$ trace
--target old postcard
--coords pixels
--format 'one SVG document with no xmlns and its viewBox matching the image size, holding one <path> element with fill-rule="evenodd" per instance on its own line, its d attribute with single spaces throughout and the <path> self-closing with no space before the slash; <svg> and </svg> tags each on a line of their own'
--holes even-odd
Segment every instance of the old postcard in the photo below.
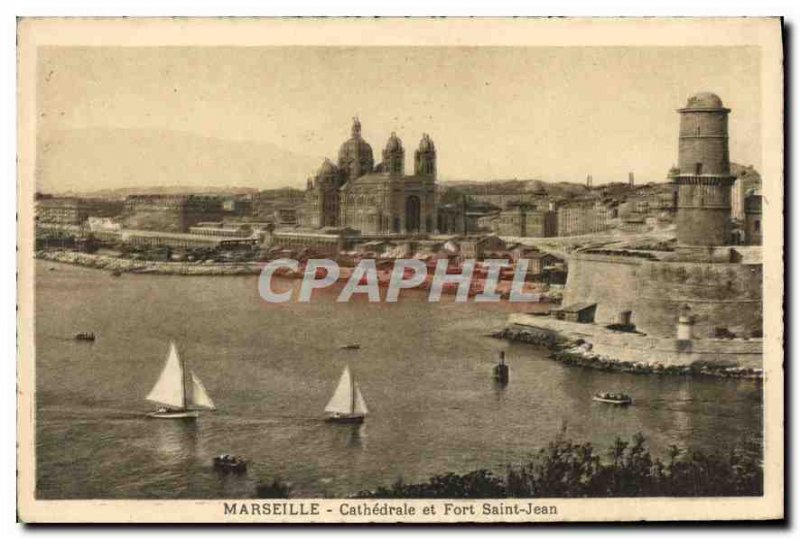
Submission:
<svg viewBox="0 0 800 539">
<path fill-rule="evenodd" d="M 783 119 L 782 22 L 779 18 L 681 19 L 32 19 L 18 21 L 19 112 L 18 515 L 23 522 L 344 523 L 536 523 L 540 522 L 783 519 Z"/>
</svg>

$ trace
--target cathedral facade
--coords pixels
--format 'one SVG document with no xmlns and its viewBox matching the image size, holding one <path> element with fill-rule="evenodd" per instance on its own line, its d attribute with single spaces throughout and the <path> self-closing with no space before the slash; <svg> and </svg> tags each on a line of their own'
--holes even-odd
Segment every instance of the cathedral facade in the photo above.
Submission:
<svg viewBox="0 0 800 539">
<path fill-rule="evenodd" d="M 309 178 L 301 224 L 307 227 L 316 228 L 331 226 L 357 229 L 363 234 L 401 234 L 434 233 L 436 224 L 436 148 L 428 134 L 424 134 L 414 154 L 414 174 L 405 175 L 405 152 L 401 140 L 392 132 L 383 151 L 381 162 L 376 165 L 371 146 L 362 138 L 360 121 L 354 118 L 351 137 L 341 145 L 336 164 L 326 159 L 314 177 Z"/>
</svg>

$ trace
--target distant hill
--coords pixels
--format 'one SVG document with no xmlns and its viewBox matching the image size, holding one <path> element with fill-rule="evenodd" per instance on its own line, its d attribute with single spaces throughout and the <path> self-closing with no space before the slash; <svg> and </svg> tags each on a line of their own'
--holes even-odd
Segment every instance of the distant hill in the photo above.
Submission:
<svg viewBox="0 0 800 539">
<path fill-rule="evenodd" d="M 238 141 L 213 138 L 183 132 L 155 130 L 92 128 L 59 131 L 37 140 L 37 191 L 52 193 L 125 192 L 214 192 L 252 188 L 260 190 L 285 186 L 305 186 L 304 180 L 319 167 L 323 158 L 295 153 L 266 142 Z"/>
<path fill-rule="evenodd" d="M 124 198 L 130 195 L 152 194 L 163 195 L 204 194 L 236 195 L 257 193 L 260 189 L 247 187 L 225 187 L 203 186 L 192 187 L 180 186 L 144 186 L 140 187 L 135 187 L 111 189 L 104 189 L 80 191 L 67 191 L 59 192 L 58 195 L 71 196 L 77 196 L 91 198 Z"/>
<path fill-rule="evenodd" d="M 545 193 L 557 197 L 572 197 L 587 193 L 589 189 L 582 184 L 563 182 L 546 182 L 538 179 L 524 180 L 516 179 L 512 180 L 466 181 L 451 181 L 442 183 L 443 189 L 453 188 L 465 194 L 472 195 L 491 195 L 514 194 L 525 192 L 536 193 Z"/>
</svg>

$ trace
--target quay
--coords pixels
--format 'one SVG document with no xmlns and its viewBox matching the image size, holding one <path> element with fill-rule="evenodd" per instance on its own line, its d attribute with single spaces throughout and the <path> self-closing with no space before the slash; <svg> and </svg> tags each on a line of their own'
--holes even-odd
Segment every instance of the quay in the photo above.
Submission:
<svg viewBox="0 0 800 539">
<path fill-rule="evenodd" d="M 552 351 L 552 359 L 579 366 L 644 374 L 695 374 L 731 377 L 760 378 L 762 374 L 762 339 L 696 339 L 690 340 L 653 336 L 639 333 L 614 330 L 601 325 L 561 320 L 552 317 L 520 313 L 514 313 L 509 316 L 507 328 L 494 334 L 495 337 L 547 347 Z"/>
</svg>

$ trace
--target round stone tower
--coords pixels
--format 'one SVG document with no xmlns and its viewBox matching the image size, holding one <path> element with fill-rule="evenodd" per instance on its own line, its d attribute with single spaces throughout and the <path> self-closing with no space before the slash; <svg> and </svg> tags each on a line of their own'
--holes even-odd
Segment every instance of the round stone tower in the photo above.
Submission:
<svg viewBox="0 0 800 539">
<path fill-rule="evenodd" d="M 693 246 L 715 246 L 729 243 L 731 203 L 731 186 L 735 178 L 730 173 L 728 142 L 728 116 L 730 109 L 724 107 L 720 98 L 714 94 L 704 92 L 691 97 L 684 108 L 680 109 L 679 158 L 679 173 L 674 177 L 678 192 L 677 211 L 677 240 L 680 245 Z"/>
</svg>

